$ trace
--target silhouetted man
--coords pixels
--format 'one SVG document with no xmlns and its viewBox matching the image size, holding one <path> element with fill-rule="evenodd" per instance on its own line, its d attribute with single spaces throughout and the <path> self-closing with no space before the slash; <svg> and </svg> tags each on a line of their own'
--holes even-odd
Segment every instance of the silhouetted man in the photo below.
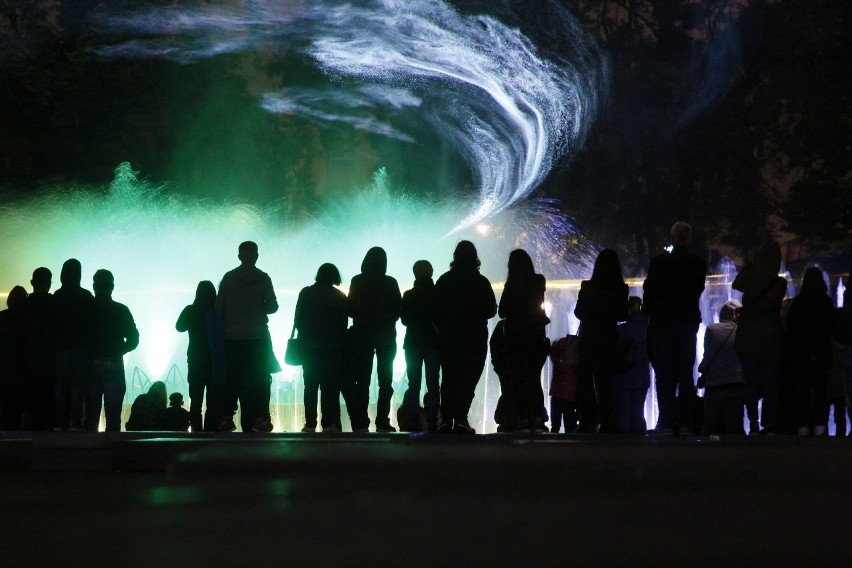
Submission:
<svg viewBox="0 0 852 568">
<path fill-rule="evenodd" d="M 660 433 L 671 434 L 676 430 L 684 434 L 689 432 L 689 420 L 695 392 L 693 372 L 696 354 L 696 336 L 701 319 L 699 300 L 704 289 L 707 270 L 707 261 L 689 252 L 687 248 L 692 236 L 691 225 L 678 221 L 671 229 L 673 251 L 656 256 L 651 260 L 647 276 L 644 283 L 643 313 L 649 317 L 648 341 L 651 346 L 651 361 L 655 372 L 659 414 L 656 430 Z"/>
<path fill-rule="evenodd" d="M 131 313 L 126 306 L 111 299 L 114 286 L 114 277 L 110 271 L 101 269 L 94 274 L 93 285 L 95 296 L 92 315 L 91 371 L 86 388 L 86 431 L 97 431 L 103 403 L 107 432 L 119 432 L 121 428 L 121 414 L 123 401 L 126 390 L 123 356 L 137 347 L 139 342 L 139 334 Z"/>
<path fill-rule="evenodd" d="M 223 397 L 223 413 L 219 425 L 219 431 L 235 431 L 233 417 L 239 400 L 241 411 L 241 425 L 243 431 L 271 432 L 272 426 L 269 411 L 270 387 L 270 362 L 273 356 L 268 328 L 268 314 L 274 314 L 279 308 L 270 277 L 255 266 L 259 255 L 257 244 L 250 241 L 239 244 L 238 255 L 241 265 L 223 275 L 216 301 L 216 312 L 223 325 L 226 381 Z"/>
<path fill-rule="evenodd" d="M 54 298 L 49 292 L 52 282 L 52 272 L 43 266 L 34 270 L 31 282 L 34 291 L 27 297 L 25 317 L 26 325 L 26 356 L 28 391 L 28 428 L 35 431 L 50 430 L 53 414 L 55 364 L 55 352 L 54 339 L 56 323 L 56 316 Z"/>
<path fill-rule="evenodd" d="M 91 338 L 91 322 L 93 311 L 94 298 L 91 292 L 81 287 L 81 263 L 73 257 L 64 263 L 60 274 L 61 286 L 54 294 L 56 313 L 56 327 L 55 338 L 56 358 L 54 400 L 54 429 L 70 430 L 81 430 L 83 426 L 83 412 L 86 382 L 90 369 L 90 362 L 88 349 Z"/>
</svg>

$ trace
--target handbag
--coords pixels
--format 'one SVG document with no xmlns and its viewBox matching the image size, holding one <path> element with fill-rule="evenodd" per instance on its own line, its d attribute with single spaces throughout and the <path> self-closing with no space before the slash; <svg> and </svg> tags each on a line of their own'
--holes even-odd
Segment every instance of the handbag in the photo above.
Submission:
<svg viewBox="0 0 852 568">
<path fill-rule="evenodd" d="M 284 358 L 285 364 L 292 366 L 301 366 L 303 361 L 301 349 L 301 343 L 298 337 L 295 338 L 296 328 L 294 323 L 290 338 L 288 340 Z"/>
</svg>

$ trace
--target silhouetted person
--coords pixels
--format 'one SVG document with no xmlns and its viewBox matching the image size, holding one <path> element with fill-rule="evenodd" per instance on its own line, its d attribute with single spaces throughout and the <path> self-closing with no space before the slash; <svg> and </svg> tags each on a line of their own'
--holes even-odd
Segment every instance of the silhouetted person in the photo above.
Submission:
<svg viewBox="0 0 852 568">
<path fill-rule="evenodd" d="M 796 374 L 798 390 L 798 417 L 799 435 L 808 435 L 813 424 L 813 434 L 817 436 L 826 436 L 829 410 L 827 396 L 828 374 L 832 367 L 833 361 L 831 338 L 835 322 L 835 308 L 819 268 L 811 267 L 805 271 L 799 293 L 793 300 L 790 307 L 787 321 L 789 332 L 789 347 Z"/>
<path fill-rule="evenodd" d="M 123 401 L 126 391 L 125 374 L 123 356 L 138 346 L 139 334 L 130 310 L 124 305 L 113 300 L 114 280 L 113 274 L 109 270 L 101 269 L 95 272 L 93 279 L 94 300 L 92 315 L 91 372 L 87 382 L 85 404 L 86 422 L 85 426 L 87 431 L 97 431 L 103 404 L 107 432 L 119 432 L 121 428 L 121 414 Z"/>
<path fill-rule="evenodd" d="M 671 228 L 672 252 L 658 255 L 651 259 L 647 276 L 644 283 L 643 313 L 649 317 L 648 336 L 651 360 L 655 373 L 659 415 L 656 430 L 661 434 L 688 433 L 695 393 L 695 383 L 693 371 L 695 365 L 697 333 L 701 320 L 699 300 L 704 289 L 707 270 L 707 261 L 689 252 L 688 247 L 692 237 L 692 228 L 688 223 L 678 222 Z"/>
<path fill-rule="evenodd" d="M 164 421 L 166 410 L 167 391 L 165 383 L 156 380 L 145 393 L 138 395 L 131 407 L 130 416 L 125 426 L 127 431 L 150 431 L 165 430 Z"/>
<path fill-rule="evenodd" d="M 403 345 L 405 352 L 406 367 L 408 379 L 408 391 L 405 399 L 408 415 L 407 419 L 411 429 L 419 429 L 420 421 L 420 395 L 424 366 L 426 383 L 425 408 L 427 431 L 437 431 L 437 422 L 440 403 L 440 355 L 437 332 L 433 323 L 434 297 L 433 267 L 427 260 L 418 260 L 413 264 L 414 283 L 412 288 L 403 294 L 400 313 L 402 325 L 407 326 Z"/>
<path fill-rule="evenodd" d="M 619 333 L 622 339 L 632 342 L 635 347 L 635 363 L 626 372 L 616 375 L 612 380 L 615 418 L 615 432 L 620 433 L 645 434 L 647 430 L 644 412 L 645 404 L 650 383 L 650 363 L 648 357 L 646 340 L 647 318 L 641 314 L 642 299 L 631 295 L 628 299 L 628 319 L 620 326 Z"/>
<path fill-rule="evenodd" d="M 28 393 L 27 428 L 36 431 L 50 430 L 54 418 L 53 413 L 55 385 L 54 380 L 56 367 L 55 354 L 56 312 L 54 298 L 50 293 L 52 275 L 49 269 L 41 267 L 34 270 L 31 282 L 34 291 L 27 297 L 26 310 L 26 348 Z"/>
<path fill-rule="evenodd" d="M 273 427 L 269 411 L 271 378 L 270 374 L 273 357 L 268 327 L 268 315 L 278 311 L 278 304 L 270 277 L 255 266 L 259 255 L 257 244 L 247 240 L 239 245 L 238 254 L 240 266 L 226 273 L 222 279 L 216 301 L 216 312 L 223 325 L 226 380 L 223 396 L 222 415 L 219 422 L 219 431 L 232 431 L 236 428 L 233 419 L 239 401 L 241 412 L 241 425 L 244 432 L 271 432 Z"/>
<path fill-rule="evenodd" d="M 552 365 L 552 370 L 550 387 L 551 403 L 550 410 L 551 432 L 558 433 L 564 427 L 564 433 L 571 433 L 575 431 L 577 424 L 576 400 L 579 369 L 578 340 L 576 335 L 568 334 L 552 343 L 550 350 L 550 357 Z"/>
<path fill-rule="evenodd" d="M 83 411 L 86 382 L 90 372 L 89 348 L 91 340 L 94 297 L 89 291 L 81 287 L 81 263 L 75 259 L 69 259 L 63 265 L 60 276 L 61 286 L 53 293 L 56 310 L 56 361 L 54 411 L 55 413 L 54 428 L 65 430 L 81 430 L 83 426 Z"/>
<path fill-rule="evenodd" d="M 336 266 L 325 262 L 319 268 L 315 277 L 315 283 L 302 289 L 299 294 L 295 310 L 294 325 L 297 330 L 301 352 L 304 384 L 305 423 L 302 432 L 315 432 L 317 427 L 317 405 L 320 401 L 322 416 L 321 421 L 323 432 L 340 432 L 342 427 L 340 417 L 340 405 L 341 383 L 345 352 L 345 337 L 348 324 L 347 296 L 334 286 L 341 285 L 341 276 Z"/>
<path fill-rule="evenodd" d="M 707 326 L 704 338 L 704 354 L 698 369 L 701 374 L 704 388 L 704 423 L 701 435 L 734 435 L 743 434 L 744 379 L 738 355 L 734 347 L 737 333 L 737 322 L 741 305 L 737 300 L 730 300 L 722 306 L 719 315 L 719 322 Z"/>
<path fill-rule="evenodd" d="M 190 412 L 183 408 L 183 395 L 178 392 L 173 392 L 169 397 L 169 407 L 165 410 L 162 422 L 162 430 L 169 431 L 187 431 L 190 426 Z"/>
<path fill-rule="evenodd" d="M 176 330 L 180 332 L 188 332 L 189 338 L 187 353 L 187 376 L 189 387 L 190 407 L 189 412 L 192 432 L 216 431 L 220 414 L 216 398 L 216 390 L 220 391 L 224 382 L 224 372 L 220 342 L 216 340 L 221 333 L 216 328 L 221 326 L 215 312 L 216 291 L 212 281 L 202 281 L 198 283 L 194 302 L 183 309 L 175 325 Z M 206 389 L 207 393 L 207 408 L 202 422 L 202 409 Z"/>
<path fill-rule="evenodd" d="M 768 240 L 759 247 L 754 256 L 740 271 L 732 284 L 733 289 L 741 291 L 743 307 L 738 321 L 735 345 L 740 361 L 745 382 L 745 404 L 750 425 L 749 434 L 758 434 L 763 427 L 768 433 L 775 433 L 777 424 L 779 368 L 784 340 L 781 319 L 781 307 L 786 291 L 787 281 L 778 275 L 782 259 L 780 247 L 774 240 Z M 758 414 L 758 402 L 762 397 L 763 401 L 760 418 Z"/>
<path fill-rule="evenodd" d="M 612 379 L 618 373 L 615 358 L 619 342 L 618 322 L 628 320 L 627 310 L 628 288 L 623 279 L 620 259 L 614 250 L 606 249 L 601 251 L 596 259 L 591 278 L 582 282 L 573 314 L 580 320 L 579 334 L 579 379 L 577 397 L 579 421 L 578 432 L 588 433 L 600 431 L 610 433 L 614 431 L 615 421 Z"/>
<path fill-rule="evenodd" d="M 832 337 L 833 355 L 834 366 L 832 372 L 835 381 L 839 382 L 843 392 L 845 407 L 842 411 L 835 404 L 835 423 L 838 428 L 835 435 L 840 436 L 846 433 L 845 420 L 841 432 L 838 414 L 845 412 L 852 423 L 852 288 L 850 288 L 850 278 L 847 277 L 846 286 L 843 298 L 843 306 L 837 309 L 835 319 L 835 329 Z"/>
<path fill-rule="evenodd" d="M 396 353 L 396 322 L 399 318 L 401 298 L 398 282 L 387 274 L 387 253 L 380 247 L 373 247 L 366 253 L 361 266 L 361 273 L 352 278 L 349 291 L 349 314 L 353 320 L 351 335 L 352 371 L 355 384 L 354 395 L 356 416 L 351 417 L 353 431 L 367 431 L 370 423 L 368 413 L 370 385 L 374 355 L 376 360 L 376 371 L 379 388 L 375 422 L 376 432 L 394 432 L 395 428 L 390 425 L 390 407 L 393 390 L 392 386 L 393 364 Z"/>
<path fill-rule="evenodd" d="M 507 279 L 499 304 L 498 316 L 504 319 L 505 349 L 507 360 L 507 373 L 501 374 L 502 414 L 501 426 L 507 431 L 515 430 L 545 432 L 546 428 L 540 416 L 540 410 L 544 404 L 544 397 L 541 385 L 541 371 L 547 357 L 549 345 L 546 338 L 545 327 L 550 321 L 545 314 L 543 306 L 546 283 L 543 275 L 535 273 L 532 261 L 528 253 L 521 249 L 516 249 L 509 254 Z"/>
<path fill-rule="evenodd" d="M 27 292 L 22 286 L 15 286 L 9 293 L 6 301 L 7 309 L 0 312 L 0 430 L 22 430 L 24 416 L 27 404 L 25 342 L 25 319 Z"/>
<path fill-rule="evenodd" d="M 439 432 L 475 433 L 468 420 L 468 414 L 486 361 L 488 338 L 488 320 L 496 314 L 497 308 L 494 292 L 488 279 L 479 273 L 480 263 L 476 249 L 472 242 L 464 240 L 457 244 L 449 270 L 438 279 L 435 285 L 435 323 L 438 331 L 441 356 L 442 382 Z"/>
</svg>

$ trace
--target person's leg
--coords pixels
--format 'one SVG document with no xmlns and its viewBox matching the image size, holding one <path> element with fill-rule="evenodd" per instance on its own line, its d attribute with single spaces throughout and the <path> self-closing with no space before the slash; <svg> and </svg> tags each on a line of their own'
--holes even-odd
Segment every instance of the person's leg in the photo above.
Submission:
<svg viewBox="0 0 852 568">
<path fill-rule="evenodd" d="M 468 424 L 468 414 L 474 398 L 476 387 L 481 377 L 484 368 L 487 351 L 487 341 L 483 341 L 466 345 L 462 354 L 462 366 L 460 380 L 460 387 L 457 392 L 457 400 L 454 420 L 461 423 Z"/>
<path fill-rule="evenodd" d="M 107 432 L 121 432 L 121 416 L 126 387 L 123 361 L 119 359 L 115 361 L 110 361 L 108 365 L 102 368 L 103 377 L 103 388 L 104 410 Z"/>
<path fill-rule="evenodd" d="M 827 396 L 828 374 L 828 370 L 820 367 L 815 364 L 811 366 L 811 373 L 813 384 L 813 412 L 815 432 L 819 426 L 819 431 L 824 434 L 827 433 L 828 416 L 829 412 Z"/>
<path fill-rule="evenodd" d="M 320 402 L 322 415 L 321 422 L 323 428 L 335 428 L 339 431 L 341 430 L 340 411 L 340 397 L 341 391 L 340 384 L 341 364 L 339 351 L 332 349 L 323 350 L 322 365 L 319 382 L 321 391 Z"/>
<path fill-rule="evenodd" d="M 407 407 L 405 410 L 408 414 L 408 418 L 413 428 L 419 423 L 420 394 L 421 390 L 423 364 L 425 359 L 424 350 L 413 348 L 407 348 L 404 352 L 406 364 L 406 371 L 408 380 L 407 399 Z"/>
<path fill-rule="evenodd" d="M 722 427 L 723 405 L 724 393 L 716 387 L 706 387 L 704 394 L 704 423 L 700 434 L 704 436 L 713 435 L 718 435 L 722 433 Z"/>
<path fill-rule="evenodd" d="M 390 428 L 390 416 L 391 402 L 393 394 L 392 382 L 393 376 L 393 362 L 396 355 L 397 347 L 395 342 L 387 345 L 377 346 L 376 351 L 377 378 L 379 387 L 378 394 L 376 417 L 375 423 L 377 427 Z"/>
<path fill-rule="evenodd" d="M 204 401 L 204 395 L 205 387 L 203 379 L 194 375 L 194 373 L 187 373 L 191 376 L 188 381 L 189 390 L 190 406 L 189 410 L 190 416 L 190 424 L 192 432 L 199 432 L 203 430 L 202 413 L 202 408 Z"/>
<path fill-rule="evenodd" d="M 647 389 L 631 389 L 630 432 L 636 434 L 645 434 L 647 431 L 647 426 L 644 414 L 645 401 L 647 397 Z"/>
<path fill-rule="evenodd" d="M 759 424 L 758 405 L 760 397 L 761 385 L 759 362 L 748 356 L 739 355 L 740 362 L 744 378 L 744 401 L 747 415 L 749 422 L 749 433 L 755 432 L 759 431 Z"/>
<path fill-rule="evenodd" d="M 257 427 L 263 431 L 264 424 L 270 420 L 269 406 L 271 391 L 271 377 L 268 371 L 269 351 L 269 344 L 267 340 L 249 340 L 244 342 L 244 369 L 243 379 L 240 385 L 241 415 L 242 428 L 244 432 L 250 432 Z"/>
<path fill-rule="evenodd" d="M 372 347 L 359 345 L 353 348 L 352 359 L 352 369 L 354 385 L 352 387 L 353 409 L 350 409 L 350 415 L 353 431 L 369 429 L 370 421 L 368 412 L 369 404 L 369 391 L 372 374 L 374 351 Z"/>
<path fill-rule="evenodd" d="M 434 429 L 437 424 L 437 420 L 441 399 L 440 374 L 440 352 L 436 349 L 425 349 L 423 352 L 423 361 L 425 369 L 426 386 L 427 390 L 424 403 L 427 421 L 427 425 L 430 429 Z"/>
<path fill-rule="evenodd" d="M 727 435 L 744 435 L 743 426 L 744 392 L 744 386 L 736 386 L 726 389 L 725 393 L 725 397 L 722 402 L 723 433 Z"/>
<path fill-rule="evenodd" d="M 233 422 L 237 408 L 239 393 L 239 388 L 242 372 L 242 352 L 238 341 L 225 340 L 224 344 L 225 374 L 225 382 L 221 387 L 220 410 L 221 415 L 220 418 L 220 428 L 228 426 L 228 421 Z"/>
<path fill-rule="evenodd" d="M 105 387 L 106 373 L 104 369 L 104 363 L 100 360 L 96 360 L 92 362 L 91 373 L 86 382 L 85 397 L 85 430 L 91 432 L 98 432 Z"/>
<path fill-rule="evenodd" d="M 579 419 L 578 431 L 584 433 L 593 433 L 597 431 L 599 420 L 599 413 L 598 394 L 595 388 L 594 374 L 599 361 L 599 351 L 592 338 L 581 338 L 578 347 L 579 362 L 576 405 Z"/>
<path fill-rule="evenodd" d="M 631 394 L 629 389 L 613 387 L 613 404 L 615 416 L 615 432 L 621 434 L 630 433 L 630 418 L 631 406 L 630 404 Z"/>
<path fill-rule="evenodd" d="M 676 374 L 677 388 L 676 411 L 675 420 L 676 424 L 680 429 L 691 428 L 693 421 L 692 410 L 694 406 L 696 393 L 694 373 L 696 354 L 696 340 L 698 324 L 682 324 L 677 326 L 673 326 L 671 331 L 675 334 L 671 339 L 675 357 L 674 370 Z"/>
<path fill-rule="evenodd" d="M 324 354 L 323 352 L 315 349 L 305 348 L 302 353 L 302 373 L 304 385 L 304 391 L 303 398 L 305 418 L 304 428 L 309 429 L 316 429 L 317 425 L 317 408 L 319 400 L 319 391 L 322 374 L 324 370 L 322 361 Z"/>
<path fill-rule="evenodd" d="M 461 359 L 460 361 L 462 351 L 458 345 L 443 345 L 441 352 L 441 374 L 442 378 L 440 407 L 441 431 L 445 431 L 447 427 L 451 428 L 457 414 L 457 407 L 459 396 L 458 392 L 460 388 L 462 368 Z"/>
<path fill-rule="evenodd" d="M 775 433 L 777 422 L 779 402 L 779 364 L 774 361 L 767 361 L 762 364 L 761 368 L 763 391 L 763 402 L 761 412 L 761 419 L 762 427 L 769 433 Z"/>
<path fill-rule="evenodd" d="M 656 389 L 659 414 L 656 426 L 657 431 L 661 433 L 671 433 L 675 425 L 675 399 L 677 387 L 677 374 L 673 356 L 675 348 L 671 339 L 672 334 L 666 327 L 650 325 L 647 332 L 652 336 L 653 354 L 653 366 L 655 374 Z"/>
</svg>

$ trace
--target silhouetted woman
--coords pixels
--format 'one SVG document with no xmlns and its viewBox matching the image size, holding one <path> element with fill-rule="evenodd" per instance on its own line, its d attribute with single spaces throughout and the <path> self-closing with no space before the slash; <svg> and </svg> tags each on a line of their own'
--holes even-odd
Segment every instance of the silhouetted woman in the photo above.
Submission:
<svg viewBox="0 0 852 568">
<path fill-rule="evenodd" d="M 579 432 L 590 432 L 604 432 L 613 432 L 615 423 L 612 379 L 619 372 L 616 359 L 619 341 L 618 322 L 628 320 L 627 302 L 629 290 L 623 279 L 620 261 L 616 251 L 604 248 L 599 254 L 595 262 L 591 279 L 582 281 L 574 313 L 580 321 L 578 350 L 580 363 L 578 389 Z"/>
<path fill-rule="evenodd" d="M 813 435 L 822 436 L 826 434 L 829 413 L 827 397 L 828 374 L 833 364 L 831 338 L 834 329 L 835 313 L 833 301 L 827 293 L 827 288 L 821 271 L 815 267 L 810 267 L 805 271 L 799 293 L 791 303 L 787 320 L 789 335 L 788 345 L 796 374 L 798 395 L 797 400 L 799 435 L 808 435 L 813 424 Z"/>
<path fill-rule="evenodd" d="M 334 286 L 341 285 L 341 276 L 336 266 L 326 262 L 319 267 L 314 284 L 301 290 L 296 304 L 294 323 L 297 330 L 302 358 L 303 377 L 305 386 L 304 398 L 305 418 L 304 432 L 315 432 L 317 425 L 317 408 L 319 393 L 321 389 L 321 423 L 324 432 L 337 432 L 341 430 L 339 397 L 341 390 L 341 379 L 344 351 L 344 343 L 348 320 L 346 295 Z"/>
<path fill-rule="evenodd" d="M 483 370 L 487 353 L 488 331 L 487 322 L 497 311 L 495 296 L 489 281 L 479 273 L 480 263 L 476 249 L 472 242 L 463 240 L 457 244 L 449 270 L 439 278 L 435 286 L 435 323 L 438 331 L 441 356 L 442 380 L 439 432 L 475 433 L 468 420 L 468 413 L 474 397 L 475 390 Z"/>
<path fill-rule="evenodd" d="M 214 431 L 219 415 L 211 393 L 214 389 L 214 347 L 217 343 L 211 337 L 211 326 L 218 325 L 215 314 L 216 289 L 212 282 L 204 280 L 198 283 L 194 302 L 183 309 L 175 325 L 176 330 L 180 332 L 188 332 L 189 338 L 187 353 L 187 378 L 189 385 L 190 407 L 190 424 L 193 432 Z M 204 400 L 205 390 L 207 390 L 207 410 L 202 424 L 202 408 Z"/>
<path fill-rule="evenodd" d="M 543 275 L 535 273 L 533 263 L 528 253 L 520 248 L 510 252 L 508 263 L 508 275 L 499 305 L 499 316 L 504 319 L 505 343 L 507 372 L 501 375 L 502 410 L 501 425 L 504 430 L 511 431 L 516 429 L 546 431 L 542 414 L 544 399 L 541 383 L 541 371 L 549 351 L 544 328 L 550 321 L 545 314 L 543 307 L 546 282 Z"/>
<path fill-rule="evenodd" d="M 757 434 L 762 427 L 768 432 L 775 432 L 777 425 L 779 374 L 784 337 L 781 319 L 781 306 L 786 293 L 787 281 L 779 275 L 782 258 L 780 246 L 773 240 L 767 240 L 756 251 L 753 259 L 742 268 L 732 284 L 732 288 L 743 292 L 742 305 L 734 345 L 740 360 L 745 382 L 745 402 L 747 415 L 750 423 L 749 434 Z M 758 403 L 762 397 L 763 403 L 758 417 Z"/>
<path fill-rule="evenodd" d="M 392 432 L 396 430 L 390 424 L 390 405 L 393 392 L 392 383 L 393 363 L 396 353 L 396 322 L 399 318 L 401 295 L 397 281 L 386 274 L 387 268 L 387 254 L 381 247 L 373 247 L 366 254 L 361 266 L 361 273 L 352 278 L 349 292 L 349 314 L 353 320 L 351 335 L 352 374 L 355 382 L 353 408 L 357 416 L 351 416 L 353 431 L 367 431 L 370 423 L 368 412 L 370 383 L 374 355 L 376 360 L 376 368 L 379 388 L 375 424 L 378 432 Z"/>
</svg>

